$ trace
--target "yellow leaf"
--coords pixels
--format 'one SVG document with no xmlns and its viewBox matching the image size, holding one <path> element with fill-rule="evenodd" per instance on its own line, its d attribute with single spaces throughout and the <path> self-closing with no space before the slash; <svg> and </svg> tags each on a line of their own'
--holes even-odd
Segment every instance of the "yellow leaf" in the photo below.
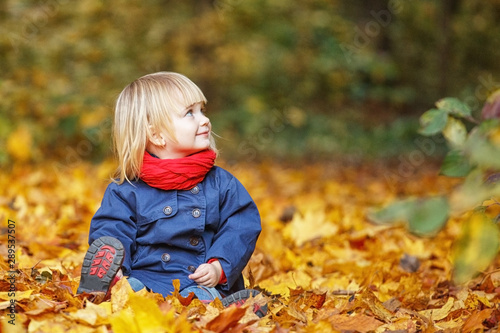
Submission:
<svg viewBox="0 0 500 333">
<path fill-rule="evenodd" d="M 436 321 L 441 320 L 447 317 L 453 307 L 454 303 L 454 299 L 451 297 L 449 297 L 446 303 L 442 308 L 436 309 L 431 309 L 420 311 L 419 313 L 424 316 L 432 320 Z"/>
<path fill-rule="evenodd" d="M 175 312 L 173 308 L 165 313 L 160 310 L 159 306 L 155 300 L 148 296 L 142 296 L 132 292 L 129 296 L 126 308 L 115 314 L 110 321 L 114 333 L 153 332 L 165 332 L 180 333 L 184 332 L 188 333 L 192 331 L 192 326 L 184 316 L 175 317 Z"/>
<path fill-rule="evenodd" d="M 295 214 L 291 222 L 285 227 L 284 232 L 285 237 L 292 239 L 299 246 L 307 242 L 318 238 L 331 236 L 336 234 L 338 230 L 338 226 L 327 220 L 326 215 L 324 211 L 307 211 L 302 218 L 299 214 Z"/>
<path fill-rule="evenodd" d="M 127 303 L 129 299 L 129 295 L 134 292 L 133 291 L 127 279 L 122 277 L 112 288 L 111 293 L 111 298 L 112 312 L 117 312 L 124 308 Z"/>
<path fill-rule="evenodd" d="M 166 318 L 167 317 L 171 317 L 172 311 L 164 315 L 160 310 L 156 302 L 150 299 L 136 295 L 137 294 L 130 294 L 129 305 L 134 313 L 134 318 L 136 323 L 140 328 L 140 332 L 158 332 L 162 331 L 163 324 Z"/>
<path fill-rule="evenodd" d="M 134 317 L 135 315 L 131 309 L 123 309 L 110 318 L 111 327 L 114 333 L 141 333 L 141 329 L 136 322 Z"/>
<path fill-rule="evenodd" d="M 111 309 L 105 305 L 109 305 L 109 302 L 105 302 L 98 305 L 96 305 L 91 302 L 87 302 L 84 309 L 80 309 L 74 312 L 70 313 L 71 317 L 88 324 L 93 326 L 98 325 L 106 324 L 108 322 L 108 318 L 111 314 Z"/>
<path fill-rule="evenodd" d="M 15 297 L 14 297 L 17 302 L 22 301 L 20 300 L 30 299 L 33 292 L 33 290 L 27 290 L 25 291 L 16 291 L 15 293 Z M 6 292 L 0 292 L 0 300 L 10 300 L 12 297 L 9 296 L 9 292 L 8 291 Z"/>
<path fill-rule="evenodd" d="M 27 126 L 21 126 L 11 133 L 7 141 L 6 147 L 8 152 L 14 159 L 19 161 L 24 162 L 28 161 L 31 157 L 32 153 L 32 141 L 33 141 L 31 133 Z"/>
<path fill-rule="evenodd" d="M 463 323 L 461 319 L 457 319 L 455 320 L 450 320 L 445 322 L 441 322 L 435 325 L 436 327 L 437 328 L 445 330 L 455 331 L 461 327 L 462 327 Z"/>
<path fill-rule="evenodd" d="M 1 325 L 0 327 L 2 332 L 15 333 L 24 333 L 26 332 L 23 326 L 17 319 L 14 321 L 7 315 L 6 317 L 1 320 Z M 8 322 L 11 321 L 10 323 Z"/>
<path fill-rule="evenodd" d="M 270 278 L 260 282 L 259 285 L 260 287 L 269 291 L 275 294 L 279 294 L 283 296 L 290 296 L 290 289 L 296 289 L 297 287 L 301 287 L 305 289 L 309 288 L 311 284 L 311 277 L 307 273 L 300 271 L 292 271 L 294 272 L 283 273 L 277 274 Z"/>
<path fill-rule="evenodd" d="M 492 220 L 482 212 L 476 212 L 463 224 L 462 234 L 457 243 L 454 249 L 453 258 L 455 268 L 454 275 L 455 282 L 464 283 L 473 277 L 479 272 L 487 268 L 498 253 L 500 245 L 500 234 L 498 226 L 494 224 Z"/>
</svg>

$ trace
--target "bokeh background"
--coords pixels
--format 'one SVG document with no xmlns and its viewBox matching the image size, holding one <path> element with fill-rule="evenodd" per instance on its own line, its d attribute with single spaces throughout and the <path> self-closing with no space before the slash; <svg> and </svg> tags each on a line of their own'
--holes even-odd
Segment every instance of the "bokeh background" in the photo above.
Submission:
<svg viewBox="0 0 500 333">
<path fill-rule="evenodd" d="M 481 177 L 500 168 L 498 122 L 493 122 L 456 150 L 446 169 L 470 174 L 465 178 L 439 176 L 439 167 L 449 147 L 441 134 L 425 137 L 418 134 L 419 117 L 443 97 L 454 96 L 468 105 L 478 120 L 487 95 L 500 87 L 500 0 L 197 0 L 0 0 L 0 220 L 0 308 L 0 331 L 10 331 L 3 322 L 11 296 L 10 265 L 7 261 L 16 252 L 17 330 L 34 332 L 105 331 L 122 317 L 123 324 L 133 320 L 128 307 L 103 319 L 75 295 L 79 283 L 81 264 L 87 248 L 89 224 L 100 203 L 116 163 L 112 160 L 111 131 L 114 103 L 122 88 L 140 76 L 157 71 L 175 71 L 185 74 L 201 87 L 208 99 L 208 110 L 222 155 L 217 163 L 235 175 L 246 187 L 259 208 L 264 228 L 245 274 L 249 286 L 255 286 L 273 296 L 269 306 L 271 315 L 254 324 L 283 331 L 367 331 L 368 320 L 382 331 L 456 329 L 464 326 L 478 330 L 499 326 L 500 266 L 498 227 L 500 194 L 483 185 Z M 442 228 L 434 237 L 416 237 L 402 226 L 374 224 L 373 208 L 386 207 L 385 220 L 410 218 L 410 226 Z M 448 134 L 457 141 L 466 139 L 459 115 L 441 109 L 441 116 L 427 121 L 439 132 L 439 121 L 453 122 Z M 464 210 L 487 198 L 488 216 L 452 215 L 448 202 Z M 478 271 L 486 272 L 470 283 L 471 288 L 459 289 L 451 276 L 459 270 L 467 279 Z M 212 311 L 177 318 L 205 329 Z M 479 165 L 471 172 L 462 156 Z M 500 99 L 490 112 L 499 117 Z M 317 295 L 327 301 L 318 306 Z M 476 124 L 467 120 L 468 130 Z"/>
<path fill-rule="evenodd" d="M 499 87 L 500 61 L 500 1 L 442 0 L 389 0 L 358 1 L 322 0 L 293 1 L 275 0 L 200 0 L 196 1 L 140 0 L 77 0 L 2 0 L 0 4 L 0 163 L 4 168 L 15 163 L 40 163 L 49 159 L 58 161 L 59 168 L 70 168 L 82 161 L 99 162 L 111 156 L 111 123 L 114 101 L 123 87 L 139 76 L 162 70 L 182 72 L 200 86 L 209 100 L 208 109 L 223 157 L 229 161 L 256 161 L 264 158 L 309 160 L 340 159 L 357 162 L 374 158 L 396 159 L 416 149 L 418 117 L 442 97 L 453 96 L 465 101 L 475 112 L 479 112 L 488 93 Z M 441 153 L 438 146 L 431 154 Z"/>
</svg>

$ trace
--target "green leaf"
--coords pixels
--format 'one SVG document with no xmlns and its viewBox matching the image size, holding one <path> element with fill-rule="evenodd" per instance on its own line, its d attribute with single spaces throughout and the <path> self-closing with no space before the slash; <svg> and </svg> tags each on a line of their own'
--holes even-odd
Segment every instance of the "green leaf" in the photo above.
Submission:
<svg viewBox="0 0 500 333">
<path fill-rule="evenodd" d="M 448 200 L 444 197 L 435 197 L 437 198 L 425 199 L 427 200 L 422 199 L 417 201 L 414 206 L 414 210 L 409 218 L 409 225 L 410 231 L 420 235 L 433 234 L 441 229 L 447 221 L 449 210 Z"/>
<path fill-rule="evenodd" d="M 420 118 L 420 123 L 421 127 L 418 132 L 423 135 L 433 135 L 438 133 L 442 131 L 445 127 L 448 119 L 448 115 L 445 111 L 437 109 L 430 109 L 423 114 Z"/>
<path fill-rule="evenodd" d="M 380 224 L 390 224 L 407 220 L 408 213 L 412 208 L 414 199 L 407 199 L 403 200 L 395 201 L 383 208 L 369 213 L 368 218 L 374 222 Z"/>
<path fill-rule="evenodd" d="M 447 123 L 443 131 L 443 134 L 447 141 L 454 147 L 458 148 L 462 147 L 466 140 L 467 136 L 467 131 L 465 126 L 462 121 L 452 117 L 448 117 Z"/>
<path fill-rule="evenodd" d="M 492 123 L 488 122 L 490 124 L 486 124 L 472 130 L 464 146 L 464 150 L 469 157 L 471 162 L 485 169 L 500 170 L 500 147 L 489 139 L 490 135 L 495 131 L 500 131 L 500 125 L 497 124 L 497 127 L 490 127 Z"/>
<path fill-rule="evenodd" d="M 453 254 L 454 262 L 454 280 L 459 283 L 467 282 L 481 271 L 485 270 L 491 263 L 498 253 L 500 242 L 500 235 L 498 226 L 494 224 L 492 220 L 481 211 L 477 211 L 464 223 L 460 238 L 455 245 Z"/>
<path fill-rule="evenodd" d="M 486 134 L 490 133 L 492 131 L 497 130 L 500 126 L 500 119 L 488 119 L 483 121 L 479 124 L 478 128 L 481 133 Z"/>
<path fill-rule="evenodd" d="M 482 202 L 491 198 L 492 197 L 500 197 L 500 184 L 492 184 L 485 182 L 485 173 L 478 167 L 471 171 L 464 180 L 463 184 L 455 190 L 450 198 L 451 207 L 451 211 L 453 211 L 454 215 L 459 215 L 482 204 Z"/>
<path fill-rule="evenodd" d="M 440 174 L 450 177 L 463 177 L 467 175 L 472 169 L 472 167 L 467 159 L 464 155 L 462 151 L 456 150 L 451 150 L 446 156 L 444 160 L 440 170 Z"/>
<path fill-rule="evenodd" d="M 450 114 L 457 117 L 471 117 L 471 110 L 467 105 L 456 98 L 451 97 L 447 97 L 442 99 L 435 103 L 439 110 L 440 109 L 445 111 Z"/>
<path fill-rule="evenodd" d="M 427 199 L 407 199 L 394 202 L 386 207 L 368 214 L 369 219 L 376 223 L 382 224 L 402 222 L 407 222 L 410 232 L 421 235 L 433 235 L 443 227 L 447 220 L 449 209 L 448 200 L 444 197 L 436 197 Z"/>
</svg>

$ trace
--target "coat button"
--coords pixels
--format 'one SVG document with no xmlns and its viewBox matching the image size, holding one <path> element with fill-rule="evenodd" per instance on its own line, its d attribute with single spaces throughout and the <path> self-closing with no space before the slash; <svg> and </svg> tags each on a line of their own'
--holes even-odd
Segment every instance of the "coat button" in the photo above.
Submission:
<svg viewBox="0 0 500 333">
<path fill-rule="evenodd" d="M 189 191 L 193 194 L 198 194 L 199 192 L 200 191 L 198 186 L 196 186 L 194 187 Z"/>
<path fill-rule="evenodd" d="M 188 270 L 193 273 L 196 271 L 196 267 L 191 265 L 189 267 L 188 265 Z"/>
<path fill-rule="evenodd" d="M 161 257 L 161 260 L 164 262 L 169 262 L 171 258 L 170 254 L 166 253 L 163 253 Z"/>
<path fill-rule="evenodd" d="M 163 210 L 164 214 L 168 216 L 168 215 L 172 214 L 172 210 L 173 211 L 171 207 L 172 206 L 165 206 Z"/>
<path fill-rule="evenodd" d="M 201 216 L 201 212 L 200 209 L 196 208 L 197 209 L 193 209 L 192 214 L 193 217 L 197 218 Z"/>
<path fill-rule="evenodd" d="M 192 246 L 197 246 L 199 243 L 199 238 L 197 237 L 191 237 L 189 241 Z"/>
</svg>

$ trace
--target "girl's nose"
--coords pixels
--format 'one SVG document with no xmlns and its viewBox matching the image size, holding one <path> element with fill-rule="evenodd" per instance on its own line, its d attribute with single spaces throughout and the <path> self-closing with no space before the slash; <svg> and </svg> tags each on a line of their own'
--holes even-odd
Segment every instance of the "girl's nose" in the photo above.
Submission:
<svg viewBox="0 0 500 333">
<path fill-rule="evenodd" d="M 208 125 L 210 122 L 209 118 L 203 114 L 202 113 L 200 120 L 200 125 L 203 126 Z"/>
</svg>

